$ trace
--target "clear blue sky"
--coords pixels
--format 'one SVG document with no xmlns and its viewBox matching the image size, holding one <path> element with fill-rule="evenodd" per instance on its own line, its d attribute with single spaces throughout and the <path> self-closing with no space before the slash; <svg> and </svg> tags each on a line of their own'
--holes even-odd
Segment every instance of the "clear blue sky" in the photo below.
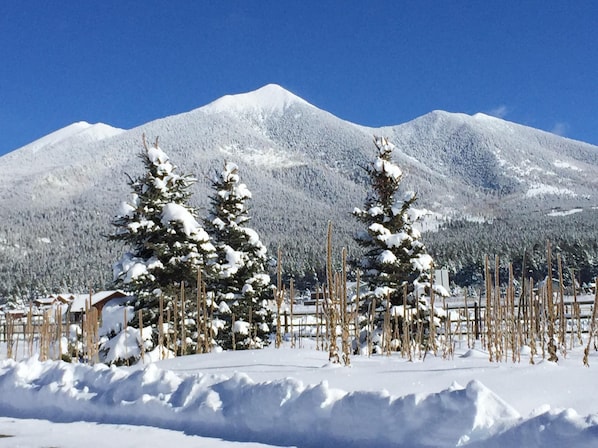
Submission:
<svg viewBox="0 0 598 448">
<path fill-rule="evenodd" d="M 497 1 L 350 1 L 301 0 L 291 1 L 77 0 L 51 1 L 0 1 L 0 155 L 76 121 L 101 122 L 128 129 L 154 119 L 195 109 L 223 95 L 253 90 L 269 83 L 278 83 L 315 105 L 349 121 L 371 126 L 399 124 L 436 109 L 473 114 L 480 111 L 598 145 L 598 1 Z"/>
</svg>

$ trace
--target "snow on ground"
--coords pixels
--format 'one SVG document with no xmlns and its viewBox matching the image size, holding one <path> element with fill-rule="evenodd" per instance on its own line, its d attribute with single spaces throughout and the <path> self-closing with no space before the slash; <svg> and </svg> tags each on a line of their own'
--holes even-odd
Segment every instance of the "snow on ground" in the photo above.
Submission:
<svg viewBox="0 0 598 448">
<path fill-rule="evenodd" d="M 226 440 L 189 435 L 182 432 L 145 426 L 99 424 L 87 422 L 61 423 L 56 423 L 45 420 L 20 419 L 0 417 L 0 448 L 32 448 L 49 447 L 72 448 L 103 448 L 107 447 L 130 448 L 171 446 L 179 448 L 266 448 L 270 446 L 258 443 L 234 442 Z"/>
<path fill-rule="evenodd" d="M 547 212 L 547 216 L 555 217 L 564 216 L 568 216 L 577 213 L 583 212 L 583 209 L 579 208 L 573 208 L 575 209 L 567 210 L 554 210 L 548 213 Z"/>
<path fill-rule="evenodd" d="M 527 447 L 598 446 L 598 408 L 593 391 L 598 363 L 598 353 L 591 352 L 589 368 L 583 366 L 579 350 L 575 350 L 557 363 L 537 360 L 533 366 L 523 354 L 520 363 L 489 363 L 486 352 L 459 347 L 453 359 L 447 360 L 428 354 L 425 360 L 407 361 L 396 356 L 351 357 L 351 368 L 328 363 L 327 352 L 315 350 L 312 340 L 296 341 L 299 347 L 237 352 L 226 352 L 176 358 L 149 365 L 122 368 L 30 360 L 0 361 L 0 434 L 15 436 L 0 440 L 0 446 L 75 446 L 84 433 L 90 447 L 110 445 L 109 440 L 118 440 L 120 446 L 161 445 L 223 447 L 294 446 L 307 448 L 325 446 L 431 447 L 470 446 L 496 447 L 508 444 Z"/>
<path fill-rule="evenodd" d="M 551 195 L 563 196 L 576 197 L 577 195 L 575 192 L 567 188 L 561 188 L 553 186 L 540 183 L 533 183 L 528 190 L 525 195 L 528 198 Z"/>
<path fill-rule="evenodd" d="M 575 171 L 583 171 L 582 169 L 565 161 L 557 160 L 556 159 L 553 163 L 554 166 L 558 168 L 564 168 L 569 169 Z"/>
</svg>

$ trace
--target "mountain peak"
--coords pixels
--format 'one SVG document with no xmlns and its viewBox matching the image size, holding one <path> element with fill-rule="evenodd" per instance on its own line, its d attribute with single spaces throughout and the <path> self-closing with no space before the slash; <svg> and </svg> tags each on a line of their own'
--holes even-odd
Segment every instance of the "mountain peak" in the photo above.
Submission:
<svg viewBox="0 0 598 448">
<path fill-rule="evenodd" d="M 95 141 L 110 137 L 124 132 L 124 130 L 101 123 L 91 124 L 85 121 L 79 121 L 57 130 L 16 150 L 22 152 L 22 151 L 35 153 L 44 148 L 56 145 L 72 138 L 79 138 L 88 141 Z"/>
<path fill-rule="evenodd" d="M 246 112 L 253 111 L 282 112 L 293 104 L 300 104 L 309 105 L 309 103 L 280 86 L 276 84 L 268 84 L 258 89 L 250 92 L 232 95 L 226 95 L 201 108 L 205 112 L 212 113 L 229 112 Z"/>
</svg>

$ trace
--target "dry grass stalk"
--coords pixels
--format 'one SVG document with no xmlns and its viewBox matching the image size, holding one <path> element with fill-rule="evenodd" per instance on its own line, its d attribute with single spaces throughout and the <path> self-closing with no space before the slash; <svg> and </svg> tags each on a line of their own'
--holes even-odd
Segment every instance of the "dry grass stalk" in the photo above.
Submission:
<svg viewBox="0 0 598 448">
<path fill-rule="evenodd" d="M 459 338 L 460 343 L 462 340 L 462 324 L 463 324 L 462 320 L 463 316 L 461 307 L 457 311 L 457 320 L 454 333 L 455 339 Z"/>
<path fill-rule="evenodd" d="M 408 334 L 409 330 L 408 322 L 406 318 L 406 314 L 405 307 L 403 307 L 403 315 L 401 327 L 402 327 L 401 344 L 401 355 L 403 358 L 407 357 L 410 351 L 410 346 Z"/>
<path fill-rule="evenodd" d="M 500 262 L 499 257 L 497 254 L 495 257 L 494 284 L 494 306 L 493 304 L 494 315 L 493 322 L 495 326 L 495 332 L 494 330 L 495 339 L 493 343 L 496 353 L 496 361 L 501 361 L 503 354 L 503 339 L 504 335 L 503 322 L 503 312 L 504 308 L 501 303 L 500 288 Z"/>
<path fill-rule="evenodd" d="M 171 332 L 171 309 L 167 307 L 166 312 L 166 324 L 167 330 L 165 336 L 166 342 L 165 340 L 165 345 L 169 350 L 170 348 Z M 174 350 L 171 351 L 176 355 L 176 354 Z"/>
<path fill-rule="evenodd" d="M 406 340 L 407 344 L 407 356 L 409 361 L 412 362 L 413 360 L 413 355 L 415 354 L 417 341 L 417 331 L 416 322 L 419 317 L 418 312 L 417 298 L 416 301 L 416 305 L 415 312 L 412 310 L 407 311 L 407 298 L 408 290 L 406 282 L 403 286 L 404 308 L 407 324 Z M 388 300 L 390 303 L 390 294 Z"/>
<path fill-rule="evenodd" d="M 315 335 L 316 341 L 316 350 L 320 350 L 320 345 L 319 347 L 320 339 L 320 328 L 321 324 L 320 307 L 320 294 L 319 285 L 316 285 L 316 290 L 315 305 L 316 309 L 315 313 L 316 325 Z"/>
<path fill-rule="evenodd" d="M 140 340 L 140 348 L 141 360 L 143 364 L 144 362 L 145 350 L 145 346 L 143 336 L 143 319 L 142 310 L 140 309 L 138 315 L 139 313 L 139 320 Z"/>
<path fill-rule="evenodd" d="M 536 343 L 537 323 L 537 317 L 536 319 L 537 312 L 536 303 L 534 299 L 533 286 L 533 280 L 534 279 L 530 278 L 529 287 L 529 319 L 530 317 L 529 332 L 528 338 L 530 349 L 530 364 L 535 364 L 534 357 L 537 353 Z"/>
<path fill-rule="evenodd" d="M 447 317 L 445 321 L 445 338 L 443 348 L 443 359 L 451 359 L 453 354 L 453 347 L 452 326 L 451 317 L 448 309 L 446 303 L 446 301 L 443 297 L 443 307 L 445 311 Z"/>
<path fill-rule="evenodd" d="M 559 304 L 558 311 L 559 333 L 559 347 L 564 358 L 567 354 L 566 343 L 566 332 L 567 320 L 565 312 L 564 297 L 565 293 L 564 288 L 564 280 L 562 264 L 562 258 L 560 253 L 557 257 L 557 262 L 559 278 Z"/>
<path fill-rule="evenodd" d="M 88 350 L 90 362 L 92 364 L 99 362 L 99 351 L 98 353 L 99 345 L 99 313 L 96 307 L 92 307 L 90 311 L 89 328 L 88 327 L 89 337 L 89 341 L 90 347 Z"/>
<path fill-rule="evenodd" d="M 430 288 L 430 299 L 429 322 L 429 336 L 428 343 L 426 349 L 426 353 L 430 344 L 435 357 L 437 355 L 436 332 L 435 309 L 435 293 L 434 288 Z M 430 274 L 433 279 L 433 267 Z"/>
<path fill-rule="evenodd" d="M 336 300 L 334 276 L 332 268 L 332 222 L 328 221 L 327 240 L 327 251 L 326 266 L 327 290 L 330 296 L 327 304 L 328 312 L 330 333 L 329 346 L 329 360 L 334 363 L 340 363 L 340 359 L 336 339 L 337 316 L 335 302 Z"/>
<path fill-rule="evenodd" d="M 368 357 L 372 355 L 373 349 L 373 333 L 375 326 L 376 303 L 376 299 L 374 295 L 369 306 L 368 320 L 367 339 L 368 353 Z"/>
<path fill-rule="evenodd" d="M 574 301 L 573 305 L 572 324 L 571 332 L 573 336 L 573 318 L 576 323 L 576 331 L 578 339 L 580 345 L 583 345 L 582 333 L 581 318 L 581 312 L 580 305 L 577 298 L 577 284 L 573 269 L 571 269 L 571 276 L 573 284 L 573 297 Z"/>
<path fill-rule="evenodd" d="M 208 322 L 207 315 L 207 299 L 205 295 L 201 269 L 198 269 L 197 276 L 197 286 L 196 309 L 196 327 L 197 331 L 196 354 L 203 352 L 208 353 L 208 330 L 207 326 Z"/>
<path fill-rule="evenodd" d="M 232 345 L 232 350 L 235 351 L 236 349 L 236 342 L 235 325 L 235 315 L 233 312 L 231 319 L 231 323 Z"/>
<path fill-rule="evenodd" d="M 587 345 L 584 350 L 583 364 L 587 367 L 589 367 L 589 360 L 588 362 L 589 355 L 589 351 L 592 339 L 594 335 L 595 331 L 596 318 L 598 301 L 598 277 L 595 280 L 595 294 L 591 320 L 590 321 L 588 338 Z"/>
<path fill-rule="evenodd" d="M 251 305 L 249 308 L 248 317 L 249 333 L 248 331 L 249 341 L 249 345 L 252 349 L 254 346 L 254 341 L 256 340 L 257 334 L 257 329 L 256 329 L 254 334 L 252 334 L 252 318 L 253 310 Z"/>
<path fill-rule="evenodd" d="M 359 343 L 359 324 L 360 290 L 360 286 L 361 288 L 360 281 L 361 281 L 360 274 L 361 276 L 360 270 L 356 270 L 356 290 L 355 301 L 353 310 L 354 326 L 354 340 Z"/>
<path fill-rule="evenodd" d="M 178 323 L 179 315 L 179 311 L 178 296 L 175 294 L 171 302 L 173 306 L 172 326 L 173 330 L 173 338 L 172 343 L 173 347 L 173 351 L 175 354 L 175 356 L 179 354 L 179 327 Z"/>
<path fill-rule="evenodd" d="M 419 314 L 419 308 L 417 311 L 418 314 L 416 332 L 416 338 L 414 348 L 414 357 L 415 355 L 415 350 L 417 350 L 417 355 L 419 359 L 422 359 L 422 348 L 424 344 L 424 329 L 423 320 Z"/>
<path fill-rule="evenodd" d="M 546 286 L 539 288 L 539 310 L 537 314 L 537 319 L 539 319 L 539 334 L 541 343 L 541 347 L 542 359 L 546 359 L 546 343 L 547 321 L 548 312 L 547 307 L 547 299 Z"/>
<path fill-rule="evenodd" d="M 159 306 L 158 329 L 158 343 L 160 356 L 160 360 L 165 359 L 164 334 L 164 309 L 163 296 L 164 295 L 160 294 L 159 299 Z"/>
<path fill-rule="evenodd" d="M 323 350 L 326 351 L 329 349 L 329 343 L 331 336 L 331 328 L 330 305 L 330 298 L 327 287 L 326 285 L 322 285 L 322 311 L 325 324 L 323 343 Z"/>
<path fill-rule="evenodd" d="M 15 320 L 12 314 L 8 313 L 6 315 L 5 313 L 6 331 L 7 357 L 9 359 L 16 358 L 16 354 L 13 350 L 15 343 Z"/>
<path fill-rule="evenodd" d="M 127 307 L 124 307 L 123 312 L 124 316 L 123 317 L 124 322 L 123 323 L 123 329 L 125 337 L 125 357 L 127 365 L 129 364 L 128 347 L 127 341 L 128 337 L 127 331 L 128 327 Z"/>
<path fill-rule="evenodd" d="M 32 358 L 34 351 L 34 334 L 35 334 L 33 326 L 33 315 L 32 304 L 30 304 L 29 309 L 27 315 L 26 328 L 25 333 L 26 331 L 26 338 L 28 342 L 27 344 L 28 350 L 28 356 Z"/>
<path fill-rule="evenodd" d="M 470 319 L 468 303 L 468 296 L 467 292 L 465 292 L 464 297 L 465 316 L 466 322 L 466 329 L 467 345 L 468 349 L 472 349 L 471 339 L 470 324 Z"/>
<path fill-rule="evenodd" d="M 474 325 L 473 323 L 474 331 L 474 336 L 476 341 L 480 341 L 481 348 L 486 347 L 486 341 L 485 314 L 481 305 L 482 301 L 482 294 L 481 290 L 477 301 L 474 301 Z"/>
<path fill-rule="evenodd" d="M 181 310 L 181 322 L 180 326 L 181 330 L 181 355 L 187 355 L 187 348 L 186 325 L 186 304 L 185 283 L 181 282 L 180 290 Z"/>
<path fill-rule="evenodd" d="M 346 250 L 344 247 L 341 254 L 342 263 L 340 291 L 341 293 L 340 299 L 341 305 L 341 338 L 342 358 L 344 366 L 349 366 L 350 362 L 351 346 L 349 329 L 350 315 L 348 307 L 347 294 L 348 296 L 347 285 L 347 255 Z"/>
<path fill-rule="evenodd" d="M 210 352 L 212 351 L 214 333 L 213 335 L 214 330 L 213 325 L 213 318 L 214 314 L 215 304 L 213 300 L 211 300 L 210 305 L 208 309 L 208 320 L 209 324 L 208 327 L 208 331 L 207 344 L 209 344 L 207 347 L 207 351 Z M 203 288 L 203 296 L 207 299 L 206 285 L 204 281 Z"/>
<path fill-rule="evenodd" d="M 391 354 L 391 336 L 390 301 L 390 294 L 387 294 L 386 303 L 383 321 L 382 344 L 383 353 L 384 353 L 388 356 L 392 355 Z"/>
<path fill-rule="evenodd" d="M 203 314 L 204 336 L 204 344 L 205 342 L 204 351 L 205 353 L 211 352 L 212 348 L 212 319 L 213 305 L 208 310 L 208 300 L 205 282 L 201 281 L 201 294 L 202 300 Z"/>
<path fill-rule="evenodd" d="M 548 361 L 556 362 L 558 361 L 557 350 L 555 343 L 555 320 L 554 299 L 552 273 L 552 254 L 550 241 L 547 241 L 547 258 L 548 272 L 546 288 L 546 293 L 547 299 L 546 304 L 548 308 L 548 316 L 547 329 L 548 345 L 547 349 L 549 354 Z"/>
<path fill-rule="evenodd" d="M 201 269 L 197 269 L 197 288 L 195 300 L 195 327 L 197 330 L 197 339 L 195 343 L 195 355 L 199 354 L 203 350 L 205 346 L 206 337 L 206 330 L 205 326 L 206 318 L 205 308 L 204 308 L 202 303 L 201 276 Z"/>
<path fill-rule="evenodd" d="M 50 339 L 48 311 L 44 311 L 42 317 L 42 321 L 41 325 L 39 329 L 39 357 L 40 361 L 44 361 L 48 359 L 49 351 L 49 339 Z"/>
<path fill-rule="evenodd" d="M 289 287 L 290 314 L 290 332 L 291 348 L 296 348 L 296 341 L 294 331 L 294 325 L 293 321 L 294 317 L 294 304 L 295 296 L 294 285 L 294 281 L 291 277 Z"/>
<path fill-rule="evenodd" d="M 515 313 L 514 297 L 515 295 L 514 278 L 513 267 L 512 263 L 509 263 L 509 281 L 507 289 L 507 319 L 508 325 L 507 329 L 508 341 L 511 351 L 511 359 L 514 364 L 517 360 L 517 354 L 519 350 L 517 342 L 517 324 L 519 320 Z M 505 360 L 507 359 L 508 347 L 505 351 Z"/>
<path fill-rule="evenodd" d="M 278 247 L 277 256 L 277 286 L 275 294 L 276 300 L 277 311 L 276 318 L 276 330 L 275 347 L 278 348 L 282 345 L 282 333 L 280 315 L 281 307 L 283 302 L 284 294 L 282 287 L 282 254 L 281 249 L 282 248 Z"/>
<path fill-rule="evenodd" d="M 489 260 L 488 256 L 486 254 L 484 262 L 485 277 L 486 301 L 485 319 L 486 333 L 486 348 L 488 352 L 489 356 L 489 361 L 492 362 L 494 361 L 493 343 L 493 332 L 492 309 L 493 311 L 492 302 L 492 289 L 490 277 Z"/>
<path fill-rule="evenodd" d="M 62 340 L 63 332 L 62 311 L 62 307 L 60 306 L 55 309 L 55 315 L 54 319 L 55 325 L 55 339 L 57 343 L 57 348 L 56 359 L 61 359 L 63 352 Z"/>
</svg>

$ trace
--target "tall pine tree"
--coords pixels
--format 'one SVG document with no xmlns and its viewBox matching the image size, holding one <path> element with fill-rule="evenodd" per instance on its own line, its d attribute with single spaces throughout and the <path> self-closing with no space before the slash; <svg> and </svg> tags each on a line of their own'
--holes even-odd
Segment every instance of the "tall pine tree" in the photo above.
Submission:
<svg viewBox="0 0 598 448">
<path fill-rule="evenodd" d="M 399 198 L 399 189 L 403 176 L 402 170 L 392 162 L 391 157 L 394 146 L 383 138 L 375 138 L 375 143 L 377 151 L 376 158 L 366 169 L 371 181 L 371 190 L 368 195 L 363 209 L 355 208 L 353 214 L 365 226 L 365 230 L 358 233 L 354 239 L 364 250 L 363 256 L 354 262 L 354 266 L 361 271 L 361 279 L 366 283 L 368 290 L 366 306 L 375 296 L 379 305 L 390 297 L 390 306 L 402 305 L 412 308 L 420 309 L 417 297 L 430 289 L 429 274 L 433 262 L 420 238 L 420 232 L 412 226 L 418 218 L 418 213 L 412 207 L 416 200 L 415 192 L 408 192 Z"/>
<path fill-rule="evenodd" d="M 198 270 L 206 270 L 215 255 L 215 249 L 208 235 L 197 221 L 196 211 L 188 204 L 191 186 L 195 180 L 187 175 L 180 175 L 164 151 L 159 148 L 158 141 L 152 146 L 146 145 L 144 137 L 144 149 L 140 155 L 145 168 L 145 174 L 129 181 L 133 194 L 130 202 L 124 203 L 120 214 L 112 222 L 116 229 L 109 239 L 123 242 L 129 249 L 114 266 L 115 285 L 132 292 L 136 295 L 134 326 L 139 324 L 137 311 L 142 310 L 144 326 L 152 325 L 152 343 L 157 344 L 159 301 L 160 295 L 164 299 L 165 313 L 170 309 L 174 326 L 189 322 L 186 316 L 175 315 L 173 301 L 181 289 L 181 285 L 190 286 L 195 285 Z M 175 352 L 180 344 L 173 340 Z"/>
<path fill-rule="evenodd" d="M 260 348 L 269 343 L 271 313 L 267 310 L 265 301 L 271 296 L 270 278 L 267 272 L 268 262 L 266 248 L 260 240 L 257 232 L 247 226 L 249 219 L 247 201 L 251 199 L 251 193 L 245 184 L 239 182 L 238 167 L 232 163 L 225 162 L 223 171 L 213 178 L 212 186 L 216 193 L 211 197 L 212 212 L 205 222 L 205 227 L 212 238 L 216 247 L 217 257 L 214 267 L 215 273 L 208 289 L 212 291 L 219 306 L 218 316 L 224 328 L 218 333 L 216 340 L 223 348 L 230 349 Z"/>
</svg>

